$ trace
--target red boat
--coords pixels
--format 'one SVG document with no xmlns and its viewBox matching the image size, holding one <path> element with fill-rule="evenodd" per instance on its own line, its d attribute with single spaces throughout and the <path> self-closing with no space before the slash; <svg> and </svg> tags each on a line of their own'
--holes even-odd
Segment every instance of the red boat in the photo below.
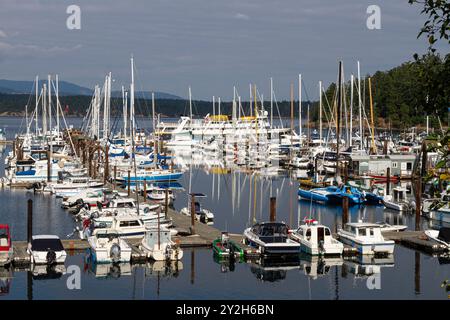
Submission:
<svg viewBox="0 0 450 320">
<path fill-rule="evenodd" d="M 387 177 L 386 176 L 374 175 L 368 175 L 375 180 L 377 180 L 374 182 L 385 182 L 387 181 Z M 399 182 L 400 180 L 399 176 L 390 176 L 390 182 Z"/>
<path fill-rule="evenodd" d="M 5 266 L 9 265 L 12 261 L 13 255 L 13 250 L 9 226 L 0 224 L 0 266 Z"/>
</svg>

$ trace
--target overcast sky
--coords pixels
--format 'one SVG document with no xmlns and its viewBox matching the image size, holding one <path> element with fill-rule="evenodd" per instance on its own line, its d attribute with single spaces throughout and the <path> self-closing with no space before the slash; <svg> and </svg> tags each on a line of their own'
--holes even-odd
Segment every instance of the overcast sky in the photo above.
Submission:
<svg viewBox="0 0 450 320">
<path fill-rule="evenodd" d="M 36 74 L 45 77 L 49 73 L 58 73 L 61 79 L 89 87 L 102 82 L 106 73 L 111 70 L 116 88 L 130 83 L 130 55 L 134 54 L 136 66 L 136 90 L 162 91 L 187 97 L 188 85 L 192 86 L 193 98 L 210 100 L 213 95 L 229 100 L 234 84 L 244 100 L 249 96 L 249 83 L 256 83 L 265 100 L 269 98 L 269 78 L 273 77 L 277 99 L 289 98 L 289 86 L 302 73 L 306 87 L 303 97 L 318 98 L 318 80 L 328 84 L 336 80 L 339 59 L 343 59 L 347 78 L 356 71 L 356 61 L 361 60 L 363 74 L 386 70 L 410 59 L 415 52 L 425 53 L 427 45 L 426 38 L 415 38 L 426 17 L 419 16 L 420 8 L 409 5 L 407 0 L 224 0 L 137 0 L 133 1 L 101 0 L 0 0 L 0 78 L 20 80 L 32 80 Z M 381 30 L 370 30 L 366 27 L 367 7 L 373 3 L 381 7 Z M 72 3 L 81 7 L 81 30 L 68 30 L 66 7 Z"/>
</svg>

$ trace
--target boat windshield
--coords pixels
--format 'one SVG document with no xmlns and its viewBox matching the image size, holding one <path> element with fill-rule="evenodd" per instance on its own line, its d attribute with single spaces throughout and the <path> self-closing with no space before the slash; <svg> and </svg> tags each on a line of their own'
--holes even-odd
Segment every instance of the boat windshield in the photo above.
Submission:
<svg viewBox="0 0 450 320">
<path fill-rule="evenodd" d="M 36 239 L 32 240 L 32 250 L 35 251 L 47 251 L 50 249 L 56 251 L 63 251 L 64 249 L 60 239 L 55 239 L 51 238 L 45 239 Z"/>
</svg>

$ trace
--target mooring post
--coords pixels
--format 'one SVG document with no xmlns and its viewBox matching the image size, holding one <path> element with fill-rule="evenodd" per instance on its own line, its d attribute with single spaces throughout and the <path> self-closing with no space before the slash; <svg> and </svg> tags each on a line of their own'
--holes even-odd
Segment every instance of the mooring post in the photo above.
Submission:
<svg viewBox="0 0 450 320">
<path fill-rule="evenodd" d="M 144 202 L 147 202 L 147 187 L 146 178 L 144 178 L 144 182 L 143 191 Z M 159 222 L 159 219 L 158 220 Z"/>
<path fill-rule="evenodd" d="M 51 180 L 51 160 L 50 145 L 48 145 L 47 156 L 47 181 L 50 182 Z"/>
<path fill-rule="evenodd" d="M 342 228 L 348 223 L 349 205 L 349 201 L 348 197 L 343 197 L 342 202 L 343 200 L 343 209 L 342 224 Z"/>
<path fill-rule="evenodd" d="M 348 180 L 348 164 L 346 163 L 344 163 L 344 183 L 347 184 Z"/>
<path fill-rule="evenodd" d="M 105 150 L 105 159 L 104 176 L 104 183 L 106 184 L 108 180 L 109 176 L 109 147 L 110 146 L 106 145 Z"/>
<path fill-rule="evenodd" d="M 388 142 L 385 138 L 383 145 L 383 154 L 386 155 L 388 154 Z"/>
<path fill-rule="evenodd" d="M 128 170 L 128 181 L 127 179 L 128 185 L 128 195 L 129 197 L 131 193 L 130 186 L 130 170 Z"/>
<path fill-rule="evenodd" d="M 193 194 L 191 194 L 191 234 L 195 234 L 195 195 Z"/>
<path fill-rule="evenodd" d="M 117 166 L 114 166 L 114 179 L 113 188 L 116 189 L 117 170 Z"/>
<path fill-rule="evenodd" d="M 389 166 L 386 170 L 386 195 L 389 195 L 390 193 L 390 186 L 391 170 Z"/>
<path fill-rule="evenodd" d="M 271 197 L 270 200 L 270 222 L 275 222 L 276 220 L 276 197 Z"/>
<path fill-rule="evenodd" d="M 427 175 L 427 160 L 428 158 L 427 153 L 427 149 L 425 141 L 423 141 L 422 144 L 422 159 L 421 176 L 418 178 L 421 179 Z M 421 183 L 421 187 L 420 192 L 422 193 L 424 190 L 424 184 L 422 185 Z"/>
<path fill-rule="evenodd" d="M 31 248 L 32 235 L 33 231 L 32 229 L 33 219 L 33 201 L 30 199 L 28 199 L 27 206 L 27 238 L 28 248 Z"/>
<path fill-rule="evenodd" d="M 167 220 L 168 216 L 168 205 L 169 201 L 168 200 L 169 192 L 168 187 L 165 191 L 165 217 Z"/>
<path fill-rule="evenodd" d="M 420 231 L 420 224 L 421 204 L 422 184 L 421 177 L 417 177 L 419 178 L 416 181 L 416 197 L 415 220 L 415 229 L 416 231 Z"/>
</svg>

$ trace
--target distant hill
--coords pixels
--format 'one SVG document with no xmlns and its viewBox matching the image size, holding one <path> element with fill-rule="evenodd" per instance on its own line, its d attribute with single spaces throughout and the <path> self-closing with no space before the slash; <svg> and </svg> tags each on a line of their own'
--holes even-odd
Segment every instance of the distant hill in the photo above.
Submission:
<svg viewBox="0 0 450 320">
<path fill-rule="evenodd" d="M 33 87 L 34 81 L 20 81 L 0 79 L 0 93 L 7 94 L 32 94 Z M 94 90 L 84 87 L 68 82 L 64 81 L 59 81 L 59 92 L 60 96 L 92 96 Z M 182 100 L 183 98 L 175 95 L 163 92 L 155 92 L 155 99 L 167 99 Z M 151 92 L 139 92 L 139 91 L 135 93 L 136 98 L 151 99 Z M 112 97 L 121 97 L 121 92 L 117 91 L 112 91 Z M 48 82 L 45 80 L 39 80 L 39 87 L 42 87 L 43 84 Z"/>
</svg>

